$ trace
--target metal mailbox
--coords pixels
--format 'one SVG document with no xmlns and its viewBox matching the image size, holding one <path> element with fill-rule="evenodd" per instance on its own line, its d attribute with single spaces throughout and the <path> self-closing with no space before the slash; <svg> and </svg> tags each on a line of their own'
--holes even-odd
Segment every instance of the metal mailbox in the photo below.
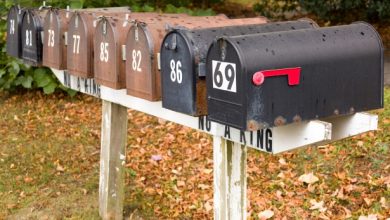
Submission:
<svg viewBox="0 0 390 220">
<path fill-rule="evenodd" d="M 21 34 L 22 58 L 25 62 L 33 66 L 41 66 L 42 62 L 43 32 L 43 19 L 47 11 L 46 9 L 28 9 L 24 11 L 22 21 Z"/>
<path fill-rule="evenodd" d="M 126 72 L 125 74 L 126 57 L 132 54 L 127 55 L 125 48 L 127 34 L 132 24 L 135 20 L 154 21 L 158 18 L 166 19 L 173 16 L 168 14 L 163 15 L 155 13 L 131 13 L 129 17 L 102 17 L 99 21 L 95 30 L 94 39 L 94 49 L 95 53 L 94 60 L 94 72 L 96 81 L 102 85 L 116 89 L 121 89 L 126 88 Z M 174 15 L 175 18 L 182 17 L 188 17 L 188 15 L 181 14 L 177 15 Z"/>
<path fill-rule="evenodd" d="M 350 25 L 321 28 L 229 37 L 223 37 L 214 42 L 209 49 L 207 57 L 207 77 L 208 109 L 209 119 L 244 130 L 254 130 L 313 119 L 354 113 L 383 107 L 383 45 L 379 35 L 371 25 L 364 23 L 355 23 Z"/>
<path fill-rule="evenodd" d="M 44 32 L 45 40 L 43 43 L 43 59 L 42 63 L 44 66 L 51 67 L 57 69 L 62 70 L 66 69 L 67 65 L 67 59 L 66 46 L 68 26 L 72 13 L 71 11 L 67 10 L 60 9 L 50 8 L 47 13 L 44 22 Z"/>
<path fill-rule="evenodd" d="M 70 74 L 85 78 L 94 78 L 93 56 L 94 52 L 93 48 L 94 30 L 97 24 L 99 16 L 116 16 L 120 15 L 125 16 L 131 12 L 122 9 L 116 10 L 108 10 L 97 10 L 75 11 L 72 16 L 69 24 L 67 36 L 67 69 Z"/>
<path fill-rule="evenodd" d="M 6 48 L 7 54 L 11 56 L 16 58 L 20 58 L 22 53 L 21 52 L 21 33 L 20 35 L 21 29 L 23 11 L 20 7 L 19 5 L 15 5 L 10 8 L 10 9 L 8 13 L 7 22 L 7 31 Z"/>
<path fill-rule="evenodd" d="M 189 29 L 198 29 L 208 27 L 218 27 L 230 25 L 246 24 L 257 24 L 267 22 L 266 18 L 262 17 L 246 19 L 229 19 L 224 15 L 220 15 L 216 16 L 188 17 L 183 18 L 175 16 L 169 17 L 160 17 L 149 21 L 135 22 L 129 32 L 126 43 L 126 54 L 128 54 L 126 61 L 126 82 L 127 94 L 153 101 L 161 100 L 161 87 L 160 64 L 160 50 L 162 41 L 169 29 L 180 26 Z"/>
<path fill-rule="evenodd" d="M 205 77 L 206 75 L 206 59 L 207 51 L 209 46 L 217 36 L 228 36 L 272 32 L 297 29 L 313 28 L 318 26 L 313 21 L 307 20 L 298 20 L 300 21 L 280 22 L 270 23 L 259 25 L 244 25 L 194 30 L 178 29 L 174 30 L 167 34 L 162 44 L 161 53 L 162 104 L 164 108 L 191 115 L 198 116 L 207 114 L 206 83 Z"/>
</svg>

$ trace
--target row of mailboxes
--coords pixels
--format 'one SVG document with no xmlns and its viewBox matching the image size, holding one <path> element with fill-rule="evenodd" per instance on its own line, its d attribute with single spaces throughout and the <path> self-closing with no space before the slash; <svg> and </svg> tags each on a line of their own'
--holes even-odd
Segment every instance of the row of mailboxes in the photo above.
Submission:
<svg viewBox="0 0 390 220">
<path fill-rule="evenodd" d="M 12 7 L 9 14 L 8 23 L 7 53 L 39 66 L 42 60 L 43 65 L 58 69 L 63 69 L 74 75 L 85 78 L 93 78 L 100 84 L 116 89 L 126 89 L 128 94 L 134 96 L 153 101 L 161 100 L 164 108 L 194 116 L 209 115 L 209 119 L 244 130 L 253 130 L 306 120 L 356 112 L 383 107 L 383 47 L 379 35 L 370 25 L 363 23 L 324 28 L 320 28 L 316 23 L 308 19 L 284 22 L 270 22 L 264 17 L 245 19 L 230 19 L 223 15 L 199 17 L 193 17 L 182 14 L 133 13 L 127 8 L 93 9 L 74 11 L 49 8 L 40 10 L 34 9 L 23 10 L 18 7 Z"/>
<path fill-rule="evenodd" d="M 266 23 L 267 19 L 263 17 L 252 18 L 248 19 L 229 19 L 225 16 L 221 15 L 220 16 L 210 17 L 187 17 L 180 19 L 167 20 L 165 19 L 157 19 L 149 21 L 136 22 L 131 28 L 128 34 L 126 45 L 126 52 L 129 56 L 126 61 L 126 86 L 128 94 L 154 101 L 161 99 L 161 78 L 160 73 L 161 65 L 160 60 L 164 59 L 160 54 L 160 50 L 163 39 L 167 32 L 174 27 L 179 27 L 191 30 L 201 29 L 207 27 L 219 27 L 235 25 L 252 24 L 256 24 L 257 25 Z"/>
</svg>

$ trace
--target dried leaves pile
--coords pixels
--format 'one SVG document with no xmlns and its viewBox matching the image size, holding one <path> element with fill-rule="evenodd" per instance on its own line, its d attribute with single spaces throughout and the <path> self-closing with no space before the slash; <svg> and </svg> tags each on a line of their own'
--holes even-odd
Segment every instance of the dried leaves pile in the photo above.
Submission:
<svg viewBox="0 0 390 220">
<path fill-rule="evenodd" d="M 380 110 L 380 129 L 354 138 L 324 146 L 297 150 L 274 156 L 252 150 L 248 150 L 248 164 L 247 168 L 248 184 L 248 216 L 252 219 L 384 219 L 390 218 L 390 110 Z M 134 111 L 129 110 L 128 141 L 126 163 L 126 186 L 125 211 L 127 216 L 134 216 L 134 213 L 146 219 L 213 219 L 213 177 L 212 140 L 210 136 L 185 127 Z M 21 145 L 33 139 L 43 145 L 34 149 L 39 167 L 23 168 L 29 165 L 21 162 L 4 167 L 0 161 L 0 168 L 10 170 L 22 167 L 18 172 L 12 172 L 11 179 L 20 176 L 17 184 L 39 185 L 37 192 L 45 188 L 53 187 L 53 183 L 42 183 L 38 170 L 51 170 L 48 175 L 58 177 L 55 184 L 63 184 L 70 190 L 63 190 L 61 195 L 65 196 L 74 187 L 81 191 L 84 196 L 97 189 L 98 182 L 90 188 L 85 187 L 87 180 L 98 181 L 101 103 L 86 96 L 78 96 L 75 101 L 55 96 L 28 95 L 24 94 L 0 98 L 1 130 L 0 159 L 6 161 L 10 153 L 3 148 L 7 146 L 14 147 L 12 138 L 24 136 Z M 52 149 L 48 144 L 52 138 L 64 145 L 64 149 L 52 158 L 43 155 Z M 18 203 L 16 198 L 15 203 L 3 204 L 8 214 L 22 208 L 28 207 L 30 203 Z M 27 193 L 16 186 L 12 194 L 27 197 L 35 194 L 34 190 Z M 7 115 L 12 105 L 19 105 L 21 111 Z M 8 195 L 9 187 L 4 191 L 0 182 L 0 196 Z M 390 100 L 388 89 L 386 95 L 386 108 Z M 72 180 L 78 184 L 69 184 Z"/>
</svg>

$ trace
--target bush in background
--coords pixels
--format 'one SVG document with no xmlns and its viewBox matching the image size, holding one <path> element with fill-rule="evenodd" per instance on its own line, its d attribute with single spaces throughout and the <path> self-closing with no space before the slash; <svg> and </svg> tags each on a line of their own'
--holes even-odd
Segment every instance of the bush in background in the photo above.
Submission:
<svg viewBox="0 0 390 220">
<path fill-rule="evenodd" d="M 270 18 L 284 19 L 299 14 L 304 14 L 308 13 L 313 14 L 319 19 L 325 22 L 331 22 L 329 24 L 348 23 L 361 20 L 378 23 L 390 23 L 390 0 L 377 0 L 260 0 L 259 2 L 253 5 L 253 9 L 261 14 Z"/>
</svg>

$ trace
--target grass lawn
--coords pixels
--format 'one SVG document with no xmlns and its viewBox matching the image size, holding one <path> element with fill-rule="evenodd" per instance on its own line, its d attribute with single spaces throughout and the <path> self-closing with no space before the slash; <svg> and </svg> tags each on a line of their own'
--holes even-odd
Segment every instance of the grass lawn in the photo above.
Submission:
<svg viewBox="0 0 390 220">
<path fill-rule="evenodd" d="M 100 145 L 101 101 L 84 95 L 79 95 L 72 99 L 61 94 L 46 96 L 39 92 L 22 92 L 9 94 L 2 91 L 0 100 L 0 219 L 98 219 L 98 182 Z M 289 219 L 356 219 L 360 216 L 376 215 L 380 220 L 390 216 L 390 88 L 385 91 L 385 109 L 376 111 L 380 116 L 380 130 L 324 146 L 296 150 L 278 155 L 270 155 L 253 150 L 248 150 L 248 211 L 251 219 L 259 219 L 259 214 L 265 210 L 273 210 L 275 219 L 280 219 L 285 216 Z M 134 111 L 129 110 L 128 139 L 126 165 L 126 182 L 125 215 L 147 219 L 211 219 L 213 203 L 212 194 L 212 137 L 193 130 Z M 317 182 L 307 185 L 297 180 L 300 176 L 311 172 L 318 178 Z M 153 160 L 156 156 L 161 157 L 160 161 Z"/>
</svg>

